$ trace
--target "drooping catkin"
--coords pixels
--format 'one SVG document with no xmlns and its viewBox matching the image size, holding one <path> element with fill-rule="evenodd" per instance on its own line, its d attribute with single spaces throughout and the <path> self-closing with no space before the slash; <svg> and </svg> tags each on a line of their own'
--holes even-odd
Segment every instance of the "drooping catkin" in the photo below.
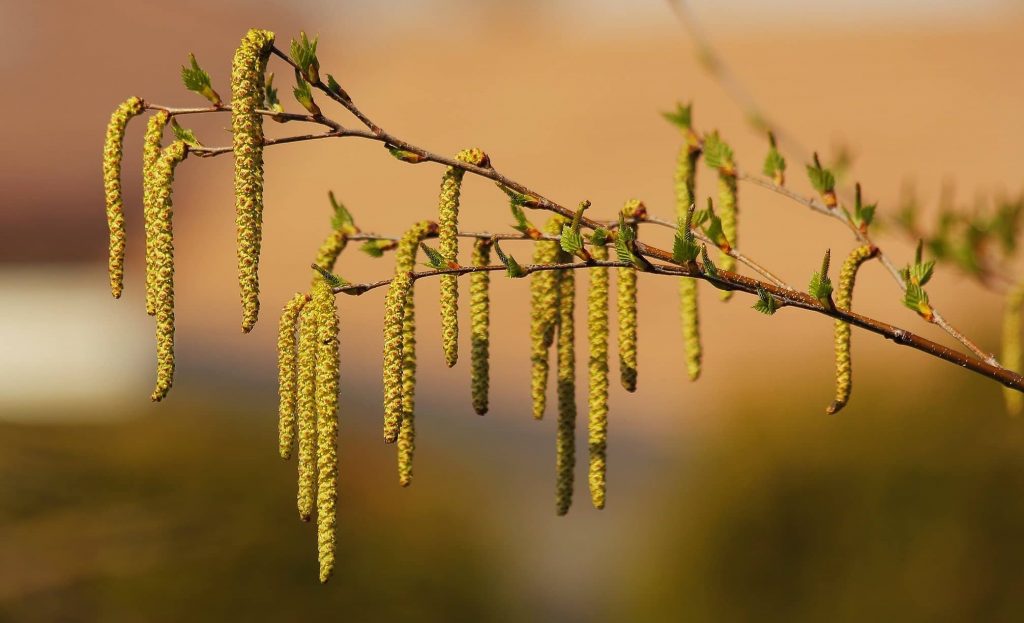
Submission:
<svg viewBox="0 0 1024 623">
<path fill-rule="evenodd" d="M 852 389 L 852 375 L 850 341 L 851 332 L 850 325 L 837 319 L 834 324 L 834 333 L 836 368 L 836 392 L 834 401 L 825 409 L 828 414 L 835 414 L 844 407 L 848 400 Z M 863 263 L 877 254 L 877 248 L 870 245 L 864 245 L 853 250 L 844 262 L 840 272 L 838 287 L 836 291 L 835 304 L 838 309 L 850 311 L 852 303 L 852 296 L 858 269 Z"/>
<path fill-rule="evenodd" d="M 334 229 L 325 239 L 318 250 L 316 258 L 314 263 L 327 272 L 332 272 L 339 256 L 346 247 L 348 242 L 348 232 L 341 229 Z M 314 283 L 317 279 L 319 274 L 314 270 Z"/>
<path fill-rule="evenodd" d="M 1006 298 L 1004 311 L 1002 331 L 1002 345 L 1001 362 L 1003 366 L 1010 370 L 1018 373 L 1022 372 L 1022 358 L 1021 335 L 1022 326 L 1021 315 L 1024 302 L 1024 284 L 1018 284 L 1011 289 Z M 1016 416 L 1020 414 L 1024 405 L 1024 397 L 1019 391 L 1009 388 L 1003 388 L 1004 398 L 1007 411 L 1010 415 Z"/>
<path fill-rule="evenodd" d="M 718 193 L 719 197 L 718 212 L 721 219 L 723 233 L 731 246 L 735 248 L 738 243 L 738 208 L 737 177 L 734 167 L 723 167 L 718 169 Z M 736 271 L 736 259 L 724 251 L 720 251 L 720 257 L 719 268 L 729 271 Z M 727 302 L 732 296 L 733 290 L 720 290 L 720 299 Z"/>
<path fill-rule="evenodd" d="M 627 391 L 632 392 L 636 391 L 637 379 L 637 270 L 630 267 L 623 267 L 617 269 L 618 342 L 620 377 L 621 384 Z"/>
<path fill-rule="evenodd" d="M 274 34 L 268 31 L 253 29 L 245 35 L 233 58 L 231 79 L 232 101 L 232 120 L 238 268 L 243 313 L 242 328 L 245 333 L 251 331 L 257 320 L 259 309 L 259 289 L 258 270 L 262 233 L 263 203 L 263 141 L 262 116 L 256 112 L 264 100 L 264 75 L 269 54 L 274 41 Z"/>
<path fill-rule="evenodd" d="M 298 355 L 297 334 L 299 315 L 309 298 L 306 294 L 297 293 L 284 306 L 279 324 L 278 345 L 279 417 L 279 455 L 286 460 L 290 458 L 294 441 L 297 404 L 297 359 Z"/>
<path fill-rule="evenodd" d="M 458 217 L 461 189 L 464 172 L 461 168 L 448 167 L 442 179 L 439 203 L 439 251 L 445 266 L 458 266 Z M 446 365 L 452 368 L 458 361 L 458 286 L 457 275 L 440 275 L 440 299 L 442 326 L 442 345 Z M 478 149 L 467 149 L 459 152 L 455 158 L 459 161 L 484 167 L 489 163 L 486 154 Z"/>
<path fill-rule="evenodd" d="M 298 457 L 298 483 L 297 504 L 300 520 L 309 522 L 313 511 L 317 446 L 316 431 L 317 407 L 315 391 L 316 384 L 318 320 L 317 306 L 311 302 L 300 311 L 299 339 L 298 346 L 297 399 Z"/>
<path fill-rule="evenodd" d="M 471 340 L 471 390 L 473 409 L 479 415 L 487 414 L 489 405 L 489 355 L 490 333 L 490 299 L 489 295 L 490 273 L 485 271 L 471 273 L 470 280 Z M 477 239 L 474 244 L 472 259 L 472 266 L 479 267 L 487 266 L 490 262 L 491 240 Z"/>
<path fill-rule="evenodd" d="M 561 271 L 537 271 L 530 276 L 531 312 L 531 392 L 533 418 L 542 419 L 546 406 L 547 385 L 549 370 L 549 349 L 554 339 L 554 331 L 558 321 L 558 300 Z M 560 252 L 560 247 L 557 241 L 542 240 L 535 243 L 533 264 L 550 264 L 556 261 Z M 552 216 L 543 228 L 544 233 L 550 235 L 559 235 L 565 220 L 559 216 Z"/>
<path fill-rule="evenodd" d="M 383 368 L 384 406 L 384 439 L 386 443 L 393 443 L 398 440 L 404 415 L 403 387 L 404 367 L 403 347 L 405 343 L 405 312 L 412 294 L 412 283 L 411 272 L 414 268 L 416 252 L 419 244 L 424 238 L 437 231 L 437 225 L 428 221 L 420 221 L 404 234 L 396 250 L 395 273 L 388 290 L 385 301 Z M 407 379 L 410 395 L 414 390 L 414 377 L 415 367 L 413 366 Z M 416 343 L 412 340 L 410 346 Z"/>
<path fill-rule="evenodd" d="M 187 145 L 181 141 L 176 141 L 162 151 L 154 166 L 154 181 L 153 200 L 157 208 L 155 227 L 156 301 L 157 382 L 150 399 L 159 401 L 166 397 L 172 386 L 175 366 L 174 353 L 174 262 L 172 189 L 175 168 L 188 154 Z"/>
<path fill-rule="evenodd" d="M 557 367 L 557 393 L 559 410 L 556 445 L 557 449 L 556 466 L 557 479 L 556 492 L 556 513 L 563 516 L 567 513 L 572 502 L 575 460 L 575 429 L 577 413 L 575 399 L 575 355 L 574 316 L 575 282 L 573 271 L 564 270 L 559 280 Z"/>
<path fill-rule="evenodd" d="M 125 130 L 130 119 L 142 113 L 146 105 L 140 98 L 131 97 L 119 105 L 111 115 L 106 134 L 103 156 L 103 173 L 107 221 L 109 232 L 109 276 L 112 295 L 116 298 L 120 298 L 123 288 L 123 275 L 126 237 L 121 186 L 121 168 Z"/>
<path fill-rule="evenodd" d="M 144 211 L 146 284 L 146 311 L 148 315 L 156 315 L 156 293 L 157 271 L 155 250 L 156 246 L 156 218 L 160 208 L 154 203 L 155 178 L 154 166 L 160 155 L 164 130 L 170 119 L 170 114 L 160 109 L 149 118 L 143 144 L 143 203 Z"/>
<path fill-rule="evenodd" d="M 609 295 L 609 272 L 607 267 L 590 268 L 590 280 L 588 296 L 589 388 L 588 435 L 589 461 L 589 485 L 592 503 L 598 509 L 604 508 L 606 491 L 606 460 L 608 425 L 608 406 L 609 374 L 608 355 L 609 323 L 608 315 Z M 595 260 L 602 261 L 608 258 L 607 247 L 594 245 L 591 252 Z"/>
<path fill-rule="evenodd" d="M 402 339 L 402 369 L 401 390 L 402 416 L 397 443 L 399 486 L 406 487 L 411 484 L 413 473 L 413 461 L 415 450 L 415 381 L 417 363 L 416 354 L 415 319 L 414 294 L 410 291 L 405 303 L 403 314 Z"/>
<path fill-rule="evenodd" d="M 696 380 L 700 377 L 702 358 L 702 347 L 699 329 L 698 300 L 698 283 L 696 279 L 680 278 L 680 302 L 681 322 L 688 375 L 691 380 Z M 676 208 L 677 219 L 681 222 L 685 220 L 689 209 L 695 202 L 696 165 L 701 153 L 699 142 L 691 129 L 684 129 L 686 140 L 679 152 L 675 174 Z"/>
<path fill-rule="evenodd" d="M 322 278 L 313 288 L 311 305 L 315 306 L 316 322 L 316 352 L 315 395 L 317 425 L 316 455 L 317 483 L 316 505 L 320 582 L 326 582 L 332 574 L 335 560 L 337 484 L 338 472 L 337 454 L 339 363 L 339 325 L 334 294 L 329 283 Z"/>
</svg>

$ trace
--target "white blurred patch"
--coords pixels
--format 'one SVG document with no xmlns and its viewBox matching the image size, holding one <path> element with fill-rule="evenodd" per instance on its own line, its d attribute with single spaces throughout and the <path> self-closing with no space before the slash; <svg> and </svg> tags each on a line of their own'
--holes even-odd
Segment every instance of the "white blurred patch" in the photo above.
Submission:
<svg viewBox="0 0 1024 623">
<path fill-rule="evenodd" d="M 127 292 L 122 300 L 114 300 L 110 295 L 105 266 L 0 266 L 0 419 L 59 420 L 118 417 L 129 410 L 124 408 L 132 400 L 143 406 L 147 401 L 155 363 L 153 329 L 145 313 L 141 292 Z"/>
</svg>

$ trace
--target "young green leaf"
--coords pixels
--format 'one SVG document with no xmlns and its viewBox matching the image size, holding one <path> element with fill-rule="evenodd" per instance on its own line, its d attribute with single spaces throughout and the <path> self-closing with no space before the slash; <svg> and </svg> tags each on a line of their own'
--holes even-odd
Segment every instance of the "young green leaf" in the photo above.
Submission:
<svg viewBox="0 0 1024 623">
<path fill-rule="evenodd" d="M 560 245 L 562 250 L 570 254 L 575 255 L 584 249 L 584 241 L 582 236 L 579 232 L 574 230 L 570 225 L 564 225 L 560 237 Z"/>
<path fill-rule="evenodd" d="M 344 90 L 336 80 L 331 74 L 327 74 L 328 81 L 327 84 L 329 90 L 337 95 L 343 99 L 347 101 L 351 100 L 350 96 Z"/>
<path fill-rule="evenodd" d="M 179 125 L 175 119 L 172 119 L 171 126 L 176 139 L 182 141 L 191 147 L 202 147 L 202 145 L 197 138 L 192 130 Z"/>
<path fill-rule="evenodd" d="M 495 239 L 494 244 L 494 249 L 499 258 L 499 259 L 506 268 L 507 275 L 511 278 L 519 278 L 525 276 L 526 273 L 514 258 L 514 257 L 505 254 L 501 248 L 499 243 Z"/>
<path fill-rule="evenodd" d="M 437 270 L 448 268 L 445 264 L 442 254 L 425 243 L 421 242 L 420 245 L 427 257 L 427 261 L 425 265 Z"/>
<path fill-rule="evenodd" d="M 595 246 L 604 246 L 607 242 L 610 236 L 610 231 L 602 227 L 598 227 L 591 235 L 591 244 Z"/>
<path fill-rule="evenodd" d="M 709 167 L 729 173 L 735 169 L 735 165 L 733 152 L 730 146 L 722 140 L 716 131 L 707 135 L 704 140 L 704 148 L 703 150 L 705 161 Z"/>
<path fill-rule="evenodd" d="M 704 233 L 720 250 L 727 251 L 732 248 L 724 233 L 721 219 L 714 212 L 713 203 L 710 197 L 708 199 L 708 207 L 695 217 L 700 224 Z"/>
<path fill-rule="evenodd" d="M 338 275 L 328 271 L 319 265 L 313 264 L 313 267 L 331 287 L 340 287 L 350 285 L 350 282 Z"/>
<path fill-rule="evenodd" d="M 425 157 L 417 153 L 401 149 L 389 143 L 385 143 L 385 146 L 391 155 L 402 162 L 413 164 L 417 164 L 426 161 Z"/>
<path fill-rule="evenodd" d="M 189 54 L 190 66 L 182 66 L 181 71 L 181 78 L 186 88 L 203 96 L 216 106 L 221 106 L 222 102 L 221 97 L 212 89 L 210 75 L 198 65 L 195 55 L 191 53 Z"/>
<path fill-rule="evenodd" d="M 713 279 L 718 278 L 718 270 L 711 260 L 708 254 L 706 245 L 701 245 L 701 256 L 702 260 L 701 269 L 705 275 Z"/>
<path fill-rule="evenodd" d="M 318 41 L 318 35 L 311 42 L 305 32 L 300 32 L 300 36 L 299 40 L 292 40 L 290 50 L 292 59 L 298 67 L 298 69 L 304 79 L 315 84 L 319 83 L 319 64 L 316 53 Z"/>
<path fill-rule="evenodd" d="M 510 199 L 512 203 L 521 207 L 532 208 L 536 208 L 541 206 L 541 200 L 537 197 L 521 193 L 500 183 L 496 183 L 499 189 L 503 191 Z"/>
<path fill-rule="evenodd" d="M 926 319 L 931 320 L 934 315 L 930 306 L 928 296 L 926 292 L 919 284 L 909 283 L 904 298 L 904 305 L 917 313 Z"/>
<path fill-rule="evenodd" d="M 510 209 L 517 224 L 511 226 L 514 229 L 525 235 L 530 235 L 530 233 L 536 231 L 536 229 L 527 219 L 524 211 L 521 206 L 510 200 Z"/>
<path fill-rule="evenodd" d="M 360 250 L 374 258 L 378 258 L 383 256 L 385 251 L 391 250 L 396 248 L 398 244 L 397 241 L 389 240 L 370 240 L 365 242 L 361 245 Z"/>
<path fill-rule="evenodd" d="M 763 173 L 767 176 L 773 179 L 774 183 L 779 186 L 784 185 L 786 161 L 778 150 L 775 138 L 773 133 L 769 132 L 769 136 L 770 148 L 763 165 Z"/>
<path fill-rule="evenodd" d="M 877 204 L 873 204 L 863 205 L 862 200 L 860 183 L 855 184 L 855 209 L 852 219 L 854 224 L 863 231 L 869 227 L 875 215 Z"/>
<path fill-rule="evenodd" d="M 824 257 L 821 270 L 813 274 L 809 284 L 809 294 L 820 301 L 825 302 L 830 300 L 833 290 L 833 286 L 828 274 L 829 270 L 830 254 L 830 250 L 827 250 Z"/>
<path fill-rule="evenodd" d="M 310 114 L 318 116 L 322 113 L 313 99 L 310 83 L 301 76 L 296 74 L 297 83 L 293 90 L 294 97 Z"/>
<path fill-rule="evenodd" d="M 779 301 L 770 293 L 762 287 L 758 285 L 757 290 L 758 300 L 752 308 L 759 312 L 768 315 L 774 315 L 780 306 Z"/>
<path fill-rule="evenodd" d="M 333 210 L 331 223 L 334 230 L 343 230 L 349 234 L 357 233 L 360 230 L 355 226 L 353 217 L 344 204 L 336 200 L 332 190 L 328 192 L 329 198 Z"/>
<path fill-rule="evenodd" d="M 692 228 L 695 206 L 691 203 L 687 211 L 686 216 L 680 223 L 674 238 L 673 253 L 673 259 L 680 264 L 687 264 L 694 261 L 697 257 L 699 253 L 699 248 L 695 240 Z"/>
<path fill-rule="evenodd" d="M 835 179 L 833 173 L 827 169 L 823 168 L 816 153 L 814 155 L 814 163 L 811 165 L 806 165 L 807 173 L 813 188 L 819 193 L 823 195 L 834 192 L 835 184 Z"/>
<path fill-rule="evenodd" d="M 692 129 L 692 104 L 685 104 L 677 103 L 675 111 L 663 112 L 662 115 L 666 120 L 682 130 L 688 130 Z"/>
</svg>

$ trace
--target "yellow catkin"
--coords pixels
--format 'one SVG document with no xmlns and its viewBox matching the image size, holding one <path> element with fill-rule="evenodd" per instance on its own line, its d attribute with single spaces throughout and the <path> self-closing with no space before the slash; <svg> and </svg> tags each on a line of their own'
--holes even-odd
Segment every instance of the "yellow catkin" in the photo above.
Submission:
<svg viewBox="0 0 1024 623">
<path fill-rule="evenodd" d="M 126 237 L 121 186 L 121 168 L 125 130 L 130 119 L 142 113 L 145 106 L 144 102 L 136 97 L 131 97 L 119 105 L 112 114 L 107 129 L 103 154 L 103 173 L 107 219 L 109 232 L 109 276 L 112 295 L 116 298 L 120 298 L 123 288 L 123 275 Z"/>
<path fill-rule="evenodd" d="M 274 39 L 273 32 L 253 29 L 245 35 L 233 58 L 231 79 L 232 99 L 232 119 L 238 267 L 243 313 L 242 328 L 245 333 L 251 331 L 257 320 L 259 309 L 259 289 L 258 270 L 262 233 L 263 203 L 263 141 L 262 116 L 256 112 L 264 100 L 264 75 L 268 58 Z"/>
<path fill-rule="evenodd" d="M 300 520 L 309 522 L 313 511 L 317 448 L 316 429 L 316 398 L 315 393 L 317 362 L 318 313 L 315 305 L 311 303 L 304 306 L 300 313 L 300 320 L 298 350 L 297 392 L 298 464 L 298 483 L 297 504 Z"/>
<path fill-rule="evenodd" d="M 162 151 L 154 166 L 154 180 L 153 201 L 158 208 L 155 225 L 156 289 L 156 300 L 157 383 L 151 398 L 156 402 L 166 397 L 172 386 L 175 366 L 174 349 L 175 318 L 174 313 L 174 264 L 172 188 L 175 168 L 188 154 L 187 146 L 181 141 L 176 141 Z"/>
<path fill-rule="evenodd" d="M 143 144 L 143 202 L 144 210 L 146 285 L 146 313 L 154 316 L 156 312 L 156 294 L 157 270 L 155 250 L 156 246 L 156 219 L 159 209 L 153 199 L 156 178 L 154 170 L 154 166 L 161 152 L 163 133 L 170 119 L 169 113 L 159 110 L 149 118 Z"/>
<path fill-rule="evenodd" d="M 439 200 L 439 252 L 445 265 L 455 267 L 458 263 L 458 218 L 461 188 L 464 171 L 456 167 L 450 167 L 445 171 L 442 181 Z M 440 301 L 442 325 L 442 346 L 446 365 L 452 368 L 458 361 L 458 284 L 456 275 L 441 275 L 440 280 Z M 459 152 L 455 158 L 459 161 L 480 166 L 489 165 L 487 155 L 479 149 L 467 149 Z"/>
<path fill-rule="evenodd" d="M 835 355 L 836 361 L 836 392 L 834 401 L 825 409 L 828 414 L 835 414 L 844 407 L 848 400 L 852 389 L 852 377 L 850 339 L 851 332 L 850 325 L 840 320 L 836 320 L 834 326 Z M 852 304 L 852 296 L 858 269 L 867 260 L 875 256 L 878 250 L 868 244 L 852 251 L 845 261 L 841 269 L 835 299 L 836 308 L 849 311 Z"/>
<path fill-rule="evenodd" d="M 340 229 L 336 229 L 329 234 L 318 249 L 315 264 L 327 272 L 332 272 L 341 253 L 347 247 L 348 237 L 348 233 Z M 314 284 L 319 277 L 319 272 L 314 271 Z"/>
<path fill-rule="evenodd" d="M 637 271 L 633 268 L 618 268 L 617 294 L 618 320 L 618 342 L 620 377 L 622 386 L 629 392 L 635 392 L 637 384 Z"/>
<path fill-rule="evenodd" d="M 299 314 L 308 301 L 308 295 L 298 293 L 284 305 L 279 324 L 278 344 L 279 416 L 279 455 L 286 460 L 290 458 L 294 441 L 297 403 L 297 358 L 298 354 L 297 337 Z"/>
<path fill-rule="evenodd" d="M 406 300 L 403 312 L 402 337 L 402 373 L 401 386 L 402 418 L 397 441 L 399 484 L 403 487 L 409 486 L 412 482 L 415 447 L 415 379 L 417 362 L 416 357 L 415 314 L 414 298 L 411 291 Z"/>
<path fill-rule="evenodd" d="M 698 300 L 698 284 L 696 279 L 680 278 L 680 303 L 681 321 L 686 359 L 687 372 L 690 379 L 695 380 L 700 377 L 702 358 L 702 347 L 699 329 Z M 691 205 L 696 201 L 695 188 L 697 160 L 700 156 L 700 148 L 698 140 L 690 128 L 684 130 L 686 140 L 679 153 L 675 174 L 676 214 L 678 221 L 683 222 Z"/>
<path fill-rule="evenodd" d="M 384 439 L 386 443 L 393 443 L 398 440 L 404 416 L 403 385 L 408 385 L 410 406 L 415 385 L 413 365 L 409 375 L 405 377 L 405 360 L 402 352 L 406 337 L 405 313 L 412 295 L 412 279 L 410 274 L 415 266 L 416 249 L 423 239 L 437 231 L 436 225 L 428 221 L 421 221 L 404 234 L 396 250 L 395 273 L 385 299 L 383 366 L 384 408 Z M 408 439 L 412 436 L 413 430 L 411 426 L 407 430 Z M 400 461 L 405 460 L 400 452 Z M 414 339 L 409 346 L 415 346 Z M 406 457 L 411 459 L 411 451 Z"/>
<path fill-rule="evenodd" d="M 487 414 L 489 404 L 489 355 L 490 333 L 490 299 L 489 295 L 490 273 L 485 271 L 471 273 L 470 283 L 471 336 L 472 340 L 471 360 L 471 394 L 474 411 L 479 415 Z M 490 262 L 491 240 L 477 239 L 474 244 L 472 259 L 472 266 L 477 267 L 487 266 Z"/>
<path fill-rule="evenodd" d="M 337 454 L 339 365 L 339 325 L 334 295 L 330 285 L 322 278 L 313 288 L 311 305 L 315 307 L 317 322 L 315 390 L 317 440 L 316 445 L 317 492 L 316 497 L 319 564 L 320 582 L 326 582 L 334 570 L 336 541 L 336 514 L 338 467 Z"/>
<path fill-rule="evenodd" d="M 608 357 L 609 322 L 608 314 L 609 296 L 609 270 L 604 267 L 591 268 L 588 301 L 589 380 L 588 385 L 589 402 L 588 427 L 589 469 L 589 485 L 592 504 L 599 509 L 604 508 L 606 493 L 606 453 L 607 449 L 609 372 Z M 594 245 L 591 252 L 595 260 L 606 260 L 608 256 L 607 247 Z"/>
<path fill-rule="evenodd" d="M 530 276 L 531 310 L 531 385 L 532 411 L 534 419 L 541 419 L 545 413 L 549 365 L 549 349 L 553 342 L 555 329 L 558 319 L 558 296 L 561 271 L 537 271 Z M 551 264 L 557 260 L 560 250 L 558 241 L 541 241 L 535 243 L 533 264 Z M 564 223 L 564 218 L 555 215 L 546 224 L 543 230 L 545 234 L 558 235 Z"/>
<path fill-rule="evenodd" d="M 737 178 L 733 167 L 723 167 L 718 170 L 718 189 L 719 201 L 717 206 L 722 225 L 722 230 L 730 245 L 735 248 L 738 243 L 738 211 Z M 724 251 L 720 251 L 719 267 L 724 270 L 734 272 L 736 268 L 736 259 Z M 733 291 L 729 290 L 721 290 L 720 295 L 721 301 L 727 301 L 732 297 Z"/>
<path fill-rule="evenodd" d="M 561 516 L 567 513 L 572 502 L 575 460 L 575 434 L 576 414 L 575 391 L 575 356 L 574 315 L 575 281 L 573 272 L 566 269 L 559 280 L 557 356 L 557 374 L 558 420 L 556 446 L 557 450 L 556 463 L 557 482 L 556 487 L 556 513 Z"/>
<path fill-rule="evenodd" d="M 1022 323 L 1021 319 L 1022 305 L 1024 301 L 1024 284 L 1018 284 L 1008 293 L 1005 303 L 1002 331 L 1002 345 L 1001 362 L 1003 366 L 1017 373 L 1022 372 L 1022 358 L 1021 335 Z M 1008 388 L 1003 389 L 1005 405 L 1008 413 L 1015 416 L 1020 414 L 1024 405 L 1024 397 L 1019 391 Z"/>
</svg>

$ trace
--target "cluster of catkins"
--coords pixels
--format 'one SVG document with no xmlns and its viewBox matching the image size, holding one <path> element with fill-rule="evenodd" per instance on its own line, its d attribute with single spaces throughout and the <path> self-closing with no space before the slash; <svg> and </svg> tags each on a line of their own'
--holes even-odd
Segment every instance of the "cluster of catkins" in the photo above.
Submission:
<svg viewBox="0 0 1024 623">
<path fill-rule="evenodd" d="M 251 30 L 246 34 L 235 54 L 232 67 L 232 123 L 238 239 L 239 278 L 243 311 L 242 329 L 247 332 L 253 328 L 258 314 L 258 272 L 263 204 L 263 146 L 262 117 L 257 111 L 265 97 L 264 74 L 274 37 L 269 31 Z M 145 237 L 146 312 L 156 317 L 157 381 L 151 399 L 158 401 L 166 397 L 174 382 L 174 253 L 171 198 L 175 167 L 188 156 L 190 147 L 186 140 L 176 140 L 166 147 L 162 146 L 164 132 L 172 117 L 168 111 L 156 109 L 148 121 L 143 143 L 143 210 Z M 104 146 L 103 173 L 109 236 L 109 274 L 112 296 L 119 298 L 123 290 L 126 238 L 121 179 L 124 135 L 129 121 L 147 110 L 146 102 L 133 96 L 117 107 L 109 122 Z"/>
</svg>

